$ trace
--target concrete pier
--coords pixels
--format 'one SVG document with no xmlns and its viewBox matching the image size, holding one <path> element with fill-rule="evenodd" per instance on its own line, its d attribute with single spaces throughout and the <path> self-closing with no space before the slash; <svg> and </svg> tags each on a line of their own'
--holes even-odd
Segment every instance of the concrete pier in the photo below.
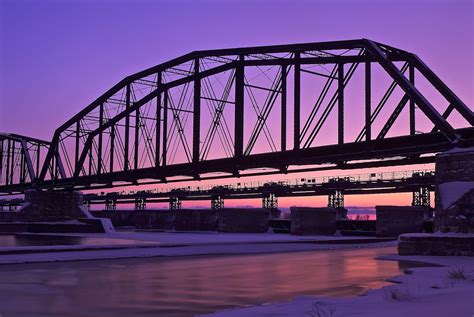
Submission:
<svg viewBox="0 0 474 317">
<path fill-rule="evenodd" d="M 50 222 L 65 221 L 81 218 L 90 218 L 92 217 L 88 211 L 83 206 L 83 196 L 80 192 L 72 191 L 53 191 L 27 190 L 25 193 L 25 203 L 19 211 L 19 219 L 22 221 L 31 222 L 46 221 Z"/>
<path fill-rule="evenodd" d="M 395 237 L 405 233 L 418 233 L 423 232 L 423 225 L 427 209 L 426 207 L 414 206 L 376 206 L 376 235 L 382 237 Z"/>
<path fill-rule="evenodd" d="M 250 209 L 246 208 L 227 208 L 218 210 L 218 230 L 222 232 L 247 233 L 260 233 L 267 232 L 269 227 L 270 214 L 267 209 L 259 208 Z"/>
<path fill-rule="evenodd" d="M 180 231 L 215 231 L 217 227 L 217 211 L 210 209 L 183 209 L 175 211 L 175 230 Z"/>
<path fill-rule="evenodd" d="M 323 208 L 301 207 L 290 207 L 291 215 L 291 235 L 333 235 L 336 231 L 336 209 L 331 207 Z"/>
</svg>

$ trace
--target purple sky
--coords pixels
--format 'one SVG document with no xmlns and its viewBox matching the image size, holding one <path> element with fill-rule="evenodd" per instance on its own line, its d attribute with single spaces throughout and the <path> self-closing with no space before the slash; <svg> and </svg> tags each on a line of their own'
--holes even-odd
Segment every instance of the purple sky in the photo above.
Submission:
<svg viewBox="0 0 474 317">
<path fill-rule="evenodd" d="M 50 140 L 56 128 L 126 76 L 191 51 L 218 48 L 322 41 L 361 38 L 368 38 L 416 53 L 439 75 L 468 106 L 474 105 L 474 21 L 474 0 L 381 1 L 377 0 L 357 1 L 175 1 L 47 0 L 0 0 L 0 131 L 24 134 Z"/>
<path fill-rule="evenodd" d="M 55 128 L 72 116 L 125 76 L 193 50 L 230 47 L 320 41 L 366 37 L 417 53 L 469 105 L 473 104 L 473 57 L 474 1 L 457 1 L 235 1 L 136 1 L 74 0 L 66 1 L 0 0 L 1 44 L 0 67 L 0 130 L 25 134 L 50 139 Z"/>
</svg>

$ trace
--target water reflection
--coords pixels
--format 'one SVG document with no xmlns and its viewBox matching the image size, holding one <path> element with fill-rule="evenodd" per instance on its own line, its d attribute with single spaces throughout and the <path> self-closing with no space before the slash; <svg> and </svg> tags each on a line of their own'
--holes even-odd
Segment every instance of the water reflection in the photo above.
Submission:
<svg viewBox="0 0 474 317">
<path fill-rule="evenodd" d="M 371 288 L 381 287 L 385 278 L 399 274 L 400 268 L 398 262 L 373 260 L 379 256 L 396 252 L 394 247 L 388 248 L 348 250 L 237 256 L 212 256 L 138 259 L 21 265 L 0 267 L 0 293 L 1 313 L 7 316 L 177 316 L 189 316 L 232 307 L 276 301 L 289 300 L 299 295 L 306 294 L 340 296 L 358 295 Z"/>
</svg>

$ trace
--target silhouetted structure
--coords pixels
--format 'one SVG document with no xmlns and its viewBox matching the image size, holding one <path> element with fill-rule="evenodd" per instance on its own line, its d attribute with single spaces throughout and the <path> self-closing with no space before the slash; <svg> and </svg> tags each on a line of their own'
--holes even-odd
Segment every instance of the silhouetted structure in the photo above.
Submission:
<svg viewBox="0 0 474 317">
<path fill-rule="evenodd" d="M 424 155 L 474 143 L 474 114 L 415 54 L 366 39 L 355 40 L 200 51 L 193 52 L 127 77 L 57 129 L 51 143 L 42 143 L 48 150 L 41 167 L 29 168 L 30 177 L 24 177 L 28 159 L 23 164 L 16 150 L 11 151 L 11 138 L 3 134 L 0 140 L 1 162 L 0 192 L 20 192 L 32 187 L 61 189 L 79 189 L 113 187 L 119 182 L 137 183 L 141 180 L 165 182 L 188 179 L 193 180 L 262 174 L 291 172 L 290 166 L 305 165 L 322 165 L 304 170 L 340 168 L 344 169 L 414 164 L 434 162 L 434 156 Z M 355 140 L 348 140 L 345 131 L 345 103 L 344 92 L 356 69 L 364 66 L 364 88 L 365 104 L 360 110 L 365 113 L 363 127 Z M 324 77 L 325 82 L 307 116 L 302 116 L 302 103 L 301 92 L 306 76 Z M 378 103 L 372 104 L 372 64 L 378 64 L 394 81 Z M 444 113 L 440 114 L 415 85 L 415 70 L 447 101 L 448 107 Z M 403 91 L 401 99 L 377 135 L 373 135 L 373 124 L 397 86 Z M 322 145 L 314 140 L 332 112 L 337 112 L 333 125 L 337 135 L 336 144 Z M 389 138 L 389 132 L 405 106 L 409 108 L 409 134 Z M 416 130 L 415 104 L 436 127 L 429 133 L 418 134 Z M 446 119 L 455 110 L 471 125 L 467 128 L 455 129 Z M 342 196 L 334 193 L 334 206 L 340 205 Z M 253 72 L 258 72 L 265 81 L 249 76 Z M 274 112 L 279 114 L 277 121 L 269 119 Z M 257 168 L 266 168 L 271 170 L 246 172 Z M 267 204 L 275 203 L 269 195 Z M 207 108 L 210 118 L 202 114 Z M 248 119 L 250 110 L 255 119 Z M 28 152 L 23 145 L 21 154 Z M 216 196 L 216 206 L 221 203 Z M 324 67 L 315 69 L 315 64 Z"/>
</svg>

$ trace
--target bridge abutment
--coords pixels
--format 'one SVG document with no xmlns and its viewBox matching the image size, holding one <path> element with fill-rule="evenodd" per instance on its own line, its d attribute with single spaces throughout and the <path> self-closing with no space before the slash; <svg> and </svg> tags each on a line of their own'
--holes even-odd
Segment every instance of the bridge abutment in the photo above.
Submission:
<svg viewBox="0 0 474 317">
<path fill-rule="evenodd" d="M 436 155 L 435 193 L 435 230 L 442 232 L 451 232 L 474 233 L 474 147 L 464 149 L 457 149 Z"/>
<path fill-rule="evenodd" d="M 25 203 L 19 211 L 20 218 L 24 221 L 32 222 L 43 221 L 49 221 L 53 222 L 60 221 L 67 221 L 82 218 L 90 218 L 92 217 L 83 205 L 83 196 L 80 192 L 74 191 L 51 191 L 29 190 L 25 192 Z"/>
</svg>

